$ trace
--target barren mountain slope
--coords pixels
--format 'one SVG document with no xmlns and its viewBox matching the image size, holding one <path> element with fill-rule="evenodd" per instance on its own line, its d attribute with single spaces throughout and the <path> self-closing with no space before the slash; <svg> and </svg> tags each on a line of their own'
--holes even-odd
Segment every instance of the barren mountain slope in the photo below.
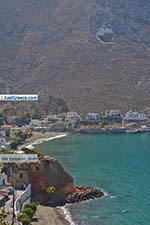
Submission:
<svg viewBox="0 0 150 225">
<path fill-rule="evenodd" d="M 64 98 L 72 109 L 82 111 L 100 111 L 110 108 L 118 108 L 124 111 L 129 108 L 145 109 L 149 107 L 150 85 L 150 2 L 147 0 L 79 0 L 26 0 L 22 1 L 18 0 L 2 0 L 0 4 L 0 89 L 1 93 L 5 92 L 18 93 L 36 93 L 49 95 L 53 95 Z M 105 25 L 113 30 L 115 44 L 111 45 L 102 45 L 95 37 L 98 30 L 102 25 Z"/>
</svg>

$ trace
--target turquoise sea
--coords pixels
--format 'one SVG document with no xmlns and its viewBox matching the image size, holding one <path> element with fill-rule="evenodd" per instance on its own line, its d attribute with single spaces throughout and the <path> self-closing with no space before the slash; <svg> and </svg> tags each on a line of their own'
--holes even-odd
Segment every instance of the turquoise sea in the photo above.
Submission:
<svg viewBox="0 0 150 225">
<path fill-rule="evenodd" d="M 72 174 L 77 185 L 94 186 L 106 192 L 106 196 L 98 199 L 67 206 L 75 224 L 82 225 L 150 225 L 150 134 L 113 135 L 83 135 L 85 136 L 80 135 L 68 136 L 64 138 L 52 140 L 48 142 L 47 141 L 36 147 L 46 154 L 57 158 L 68 171 Z"/>
</svg>

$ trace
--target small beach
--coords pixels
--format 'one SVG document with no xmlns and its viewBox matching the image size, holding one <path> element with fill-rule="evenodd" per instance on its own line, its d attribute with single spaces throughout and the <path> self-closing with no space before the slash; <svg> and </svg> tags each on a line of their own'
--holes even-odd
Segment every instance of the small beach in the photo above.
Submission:
<svg viewBox="0 0 150 225">
<path fill-rule="evenodd" d="M 39 132 L 32 132 L 32 136 L 30 138 L 26 139 L 26 142 L 22 145 L 21 145 L 17 148 L 20 150 L 25 147 L 31 149 L 33 149 L 35 145 L 41 144 L 41 143 L 52 140 L 57 138 L 61 138 L 67 136 L 68 134 L 68 133 L 52 132 L 47 132 L 43 133 Z"/>
<path fill-rule="evenodd" d="M 70 223 L 66 220 L 61 212 L 61 210 L 57 208 L 47 207 L 39 205 L 38 205 L 36 213 L 34 217 L 35 218 L 39 219 L 38 220 L 37 222 L 32 222 L 32 225 L 69 225 Z"/>
<path fill-rule="evenodd" d="M 32 222 L 32 225 L 44 225 L 42 224 L 49 225 L 68 225 L 70 224 L 66 218 L 65 220 L 65 216 L 66 216 L 61 209 L 57 208 L 42 206 L 43 205 L 38 205 L 37 210 L 35 216 L 38 220 L 36 222 Z M 32 149 L 37 145 L 42 143 L 48 141 L 55 139 L 64 137 L 68 135 L 68 133 L 49 132 L 42 133 L 40 132 L 33 132 L 31 137 L 27 139 L 25 144 L 19 146 L 19 150 L 20 150 L 24 147 L 31 149 Z"/>
</svg>

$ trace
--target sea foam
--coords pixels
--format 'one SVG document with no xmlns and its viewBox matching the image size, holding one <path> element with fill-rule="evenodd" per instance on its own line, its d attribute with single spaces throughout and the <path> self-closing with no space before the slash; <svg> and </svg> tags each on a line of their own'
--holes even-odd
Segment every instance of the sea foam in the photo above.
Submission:
<svg viewBox="0 0 150 225">
<path fill-rule="evenodd" d="M 76 225 L 78 224 L 74 222 L 70 213 L 70 212 L 66 206 L 65 206 L 61 207 L 61 208 L 65 216 L 65 218 L 70 224 L 71 225 Z"/>
<path fill-rule="evenodd" d="M 62 134 L 52 137 L 46 138 L 42 138 L 38 139 L 32 143 L 26 146 L 27 148 L 32 150 L 33 148 L 34 150 L 35 145 L 38 145 L 44 142 L 45 142 L 55 139 L 62 138 L 67 136 L 67 134 Z"/>
<path fill-rule="evenodd" d="M 111 199 L 116 199 L 118 197 L 116 196 L 110 196 Z"/>
</svg>

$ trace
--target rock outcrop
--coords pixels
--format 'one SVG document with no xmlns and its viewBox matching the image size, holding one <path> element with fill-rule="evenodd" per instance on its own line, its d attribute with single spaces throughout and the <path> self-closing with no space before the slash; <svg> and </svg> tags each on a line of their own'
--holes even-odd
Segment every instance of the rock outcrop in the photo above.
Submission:
<svg viewBox="0 0 150 225">
<path fill-rule="evenodd" d="M 58 206 L 64 205 L 67 203 L 73 203 L 96 198 L 101 197 L 104 195 L 102 191 L 98 190 L 93 187 L 75 187 L 74 185 L 72 176 L 67 172 L 57 160 L 48 156 L 40 156 L 39 162 L 30 164 L 12 164 L 11 167 L 13 167 L 13 182 L 12 181 L 12 175 L 10 167 L 10 164 L 3 166 L 3 170 L 7 174 L 9 182 L 14 184 L 12 185 L 17 189 L 22 189 L 26 187 L 30 182 L 32 189 L 32 199 L 38 202 L 43 205 L 54 206 Z M 48 189 L 52 190 L 49 193 Z"/>
<path fill-rule="evenodd" d="M 56 159 L 44 156 L 45 157 L 42 156 L 39 161 L 39 162 L 32 164 L 34 163 L 28 164 L 12 164 L 4 165 L 3 170 L 7 174 L 9 182 L 12 183 L 12 176 L 11 167 L 13 167 L 13 186 L 17 189 L 22 189 L 27 185 L 30 183 L 32 187 L 32 194 L 33 198 L 38 199 L 40 199 L 43 194 L 47 192 L 47 188 L 50 187 L 54 187 L 55 189 L 55 193 L 58 194 L 68 194 L 73 193 L 74 189 L 73 184 L 73 180 L 72 176 L 68 173 Z"/>
<path fill-rule="evenodd" d="M 63 195 L 73 193 L 74 189 L 73 184 L 73 179 L 71 175 L 66 171 L 64 169 L 61 165 L 56 159 L 48 157 L 43 157 L 40 161 L 39 163 L 31 165 L 29 170 L 28 173 L 30 182 L 32 186 L 32 194 L 33 198 L 38 199 L 36 200 L 41 200 L 41 196 L 44 195 L 48 196 L 48 194 L 46 191 L 48 187 L 54 187 L 55 189 L 55 195 Z"/>
<path fill-rule="evenodd" d="M 43 194 L 42 199 L 39 200 L 39 203 L 43 205 L 52 206 L 62 206 L 66 204 L 67 203 L 77 203 L 82 201 L 86 201 L 86 200 L 99 198 L 104 196 L 104 193 L 101 191 L 93 187 L 77 187 L 79 186 L 75 187 L 73 193 L 69 194 L 58 194 L 54 193 L 49 195 L 50 196 L 44 195 Z"/>
<path fill-rule="evenodd" d="M 87 200 L 89 199 L 93 199 L 98 198 L 104 196 L 104 193 L 101 191 L 93 187 L 78 187 L 78 185 L 75 189 L 74 193 L 69 195 L 67 199 L 67 203 L 74 203 Z"/>
</svg>

